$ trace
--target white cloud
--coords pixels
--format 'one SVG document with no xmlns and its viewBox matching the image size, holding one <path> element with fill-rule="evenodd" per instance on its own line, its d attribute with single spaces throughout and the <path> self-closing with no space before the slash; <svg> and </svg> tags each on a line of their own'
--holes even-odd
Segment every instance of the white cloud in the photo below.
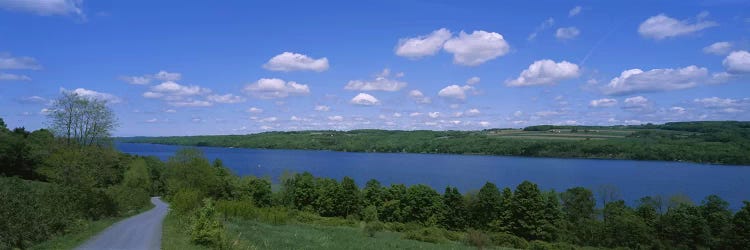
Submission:
<svg viewBox="0 0 750 250">
<path fill-rule="evenodd" d="M 119 79 L 127 83 L 137 85 L 145 85 L 150 83 L 151 82 L 151 78 L 147 76 L 121 76 Z"/>
<path fill-rule="evenodd" d="M 438 92 L 438 96 L 451 99 L 462 100 L 462 101 L 466 99 L 466 92 L 473 89 L 473 87 L 467 85 L 463 86 L 455 85 L 451 85 L 442 89 Z"/>
<path fill-rule="evenodd" d="M 733 45 L 729 42 L 717 42 L 703 48 L 703 52 L 708 54 L 721 55 L 725 55 L 729 53 Z"/>
<path fill-rule="evenodd" d="M 43 115 L 47 115 L 53 112 L 54 110 L 55 109 L 43 108 L 42 108 L 39 113 L 39 114 Z"/>
<path fill-rule="evenodd" d="M 664 14 L 658 14 L 660 15 L 653 16 L 641 23 L 638 30 L 641 36 L 658 40 L 664 39 L 666 38 L 687 35 L 700 31 L 707 28 L 713 27 L 719 25 L 715 22 L 711 21 L 705 21 L 700 19 L 693 23 L 688 20 L 679 20 L 669 17 Z"/>
<path fill-rule="evenodd" d="M 440 117 L 440 112 L 429 112 L 428 115 L 431 118 L 436 118 Z"/>
<path fill-rule="evenodd" d="M 514 117 L 519 117 L 523 115 L 523 112 L 519 110 L 517 112 L 516 110 L 513 114 Z"/>
<path fill-rule="evenodd" d="M 260 108 L 254 107 L 252 107 L 246 110 L 246 111 L 250 113 L 262 113 L 264 110 Z"/>
<path fill-rule="evenodd" d="M 616 99 L 603 98 L 603 99 L 591 100 L 589 106 L 594 107 L 611 107 L 616 105 L 617 104 L 617 100 Z"/>
<path fill-rule="evenodd" d="M 723 65 L 726 69 L 728 73 L 737 74 L 750 73 L 750 53 L 747 51 L 741 50 L 739 51 L 734 51 L 729 54 L 723 61 Z"/>
<path fill-rule="evenodd" d="M 394 79 L 390 78 L 390 69 L 384 69 L 380 74 L 376 75 L 375 79 L 370 81 L 358 80 L 353 80 L 349 81 L 345 87 L 346 90 L 369 91 L 397 91 L 407 86 L 407 83 Z M 398 77 L 398 74 L 395 76 Z"/>
<path fill-rule="evenodd" d="M 417 117 L 422 115 L 422 113 L 418 112 L 413 112 L 408 115 L 411 117 Z"/>
<path fill-rule="evenodd" d="M 208 107 L 213 105 L 211 102 L 198 100 L 194 100 L 190 101 L 174 101 L 168 102 L 168 106 L 169 105 L 177 107 Z"/>
<path fill-rule="evenodd" d="M 271 122 L 275 122 L 279 119 L 276 117 L 265 117 L 267 118 L 263 118 L 258 121 L 260 122 L 267 123 Z"/>
<path fill-rule="evenodd" d="M 329 116 L 327 117 L 329 121 L 333 121 L 338 122 L 342 121 L 345 119 L 341 116 L 337 115 L 335 116 Z"/>
<path fill-rule="evenodd" d="M 522 86 L 545 85 L 550 85 L 555 84 L 559 81 L 578 77 L 580 74 L 578 65 L 565 61 L 557 63 L 548 59 L 536 61 L 525 70 L 523 70 L 517 79 L 505 81 L 507 86 Z"/>
<path fill-rule="evenodd" d="M 291 81 L 287 82 L 281 79 L 273 78 L 261 78 L 256 82 L 245 86 L 243 90 L 244 92 L 252 95 L 258 98 L 264 99 L 283 98 L 293 95 L 308 95 L 310 92 L 308 85 L 298 83 Z"/>
<path fill-rule="evenodd" d="M 176 113 L 177 111 L 173 109 L 168 109 L 163 112 L 167 113 Z"/>
<path fill-rule="evenodd" d="M 427 104 L 431 103 L 431 99 L 428 97 L 424 96 L 424 94 L 419 90 L 418 90 L 414 89 L 416 90 L 411 90 L 409 93 L 409 97 L 417 103 L 422 104 Z"/>
<path fill-rule="evenodd" d="M 6 73 L 0 72 L 0 81 L 31 81 L 31 78 L 25 75 L 21 75 Z"/>
<path fill-rule="evenodd" d="M 479 77 L 475 76 L 470 78 L 466 81 L 466 84 L 471 85 L 473 85 L 478 83 L 482 80 Z"/>
<path fill-rule="evenodd" d="M 743 100 L 727 98 L 711 97 L 707 98 L 703 98 L 695 99 L 693 101 L 698 104 L 706 108 L 718 109 L 719 108 L 729 108 L 738 107 L 750 102 L 750 99 Z"/>
<path fill-rule="evenodd" d="M 246 100 L 245 98 L 231 94 L 226 94 L 224 95 L 211 95 L 207 96 L 207 100 L 218 103 L 232 104 L 237 103 L 245 102 Z"/>
<path fill-rule="evenodd" d="M 557 39 L 562 40 L 567 40 L 572 39 L 576 37 L 580 34 L 580 30 L 578 28 L 574 27 L 566 27 L 562 28 L 558 28 L 555 35 Z"/>
<path fill-rule="evenodd" d="M 402 117 L 402 114 L 397 112 L 392 114 L 393 117 L 398 118 Z"/>
<path fill-rule="evenodd" d="M 624 95 L 636 93 L 655 92 L 684 89 L 694 87 L 700 80 L 704 80 L 707 76 L 708 72 L 706 68 L 700 68 L 694 65 L 682 68 L 672 69 L 654 69 L 647 71 L 643 71 L 640 69 L 631 69 L 622 72 L 620 76 L 612 79 L 609 84 L 602 89 L 604 93 L 610 95 Z"/>
<path fill-rule="evenodd" d="M 570 10 L 569 11 L 569 17 L 572 17 L 577 15 L 581 13 L 582 9 L 582 7 L 581 6 L 577 6 L 575 7 Z"/>
<path fill-rule="evenodd" d="M 469 34 L 461 31 L 458 37 L 454 37 L 444 43 L 444 50 L 455 55 L 453 61 L 456 64 L 470 66 L 476 66 L 493 59 L 508 53 L 510 47 L 501 34 L 479 30 Z"/>
<path fill-rule="evenodd" d="M 445 41 L 451 38 L 452 34 L 449 30 L 443 28 L 433 31 L 431 34 L 417 37 L 400 39 L 398 44 L 395 49 L 395 53 L 396 55 L 413 59 L 417 59 L 435 54 L 442 48 Z"/>
<path fill-rule="evenodd" d="M 624 101 L 625 106 L 624 104 L 623 108 L 630 109 L 640 109 L 647 108 L 650 104 L 649 100 L 646 98 L 642 96 L 636 96 L 634 97 L 626 98 Z"/>
<path fill-rule="evenodd" d="M 158 122 L 158 119 L 154 118 L 150 119 L 149 119 L 144 122 L 150 123 L 154 123 Z"/>
<path fill-rule="evenodd" d="M 314 109 L 315 111 L 326 112 L 330 110 L 330 107 L 325 105 L 316 105 Z"/>
<path fill-rule="evenodd" d="M 185 96 L 190 96 L 207 94 L 211 92 L 211 89 L 204 88 L 194 85 L 187 86 L 185 85 L 181 85 L 173 81 L 167 81 L 157 85 L 151 87 L 151 91 L 144 93 L 144 97 L 157 98 L 164 96 L 168 96 L 168 99 L 175 100 L 180 99 Z"/>
<path fill-rule="evenodd" d="M 33 70 L 37 70 L 41 69 L 41 65 L 34 58 L 30 57 L 14 57 L 8 53 L 0 53 L 0 69 L 4 69 L 23 70 L 28 69 Z M 1 4 L 2 0 L 0 0 Z"/>
<path fill-rule="evenodd" d="M 162 81 L 177 81 L 181 79 L 182 75 L 179 73 L 168 72 L 163 70 L 162 70 L 150 77 L 154 77 L 152 78 Z"/>
<path fill-rule="evenodd" d="M 730 80 L 735 77 L 737 76 L 726 72 L 720 72 L 718 73 L 713 73 L 711 77 L 711 79 L 709 79 L 708 83 L 713 84 L 719 84 L 724 83 Z"/>
<path fill-rule="evenodd" d="M 356 105 L 369 106 L 378 105 L 381 103 L 378 99 L 371 95 L 364 93 L 359 93 L 359 94 L 352 98 L 350 102 L 351 103 Z"/>
<path fill-rule="evenodd" d="M 553 18 L 550 17 L 541 23 L 535 30 L 535 31 L 530 34 L 527 38 L 528 41 L 534 40 L 540 32 L 554 25 L 555 22 Z"/>
<path fill-rule="evenodd" d="M 480 126 L 484 127 L 488 127 L 492 124 L 490 122 L 484 121 L 480 121 L 479 124 Z"/>
<path fill-rule="evenodd" d="M 328 70 L 329 66 L 328 60 L 326 57 L 315 59 L 303 54 L 288 52 L 284 52 L 281 54 L 277 55 L 270 59 L 267 63 L 263 65 L 263 68 L 273 71 L 311 71 L 322 72 Z"/>
<path fill-rule="evenodd" d="M 28 12 L 43 16 L 62 15 L 77 15 L 82 17 L 84 16 L 82 8 L 83 0 L 45 0 L 41 1 L 23 0 L 0 0 L 0 8 L 13 11 Z"/>
<path fill-rule="evenodd" d="M 669 111 L 675 114 L 682 114 L 686 113 L 686 109 L 684 107 L 674 106 L 670 108 L 669 107 Z"/>
<path fill-rule="evenodd" d="M 480 114 L 481 112 L 477 109 L 470 109 L 464 113 L 468 116 L 476 116 Z"/>
<path fill-rule="evenodd" d="M 47 99 L 44 98 L 39 96 L 30 96 L 28 97 L 24 97 L 19 99 L 19 100 L 21 103 L 32 104 L 42 104 L 47 103 Z"/>
<path fill-rule="evenodd" d="M 70 91 L 69 91 L 65 89 L 61 89 L 62 92 L 68 92 L 77 94 L 80 96 L 84 97 L 98 100 L 106 102 L 112 104 L 120 103 L 122 100 L 118 97 L 111 94 L 99 92 L 82 88 L 77 88 L 77 89 Z"/>
</svg>

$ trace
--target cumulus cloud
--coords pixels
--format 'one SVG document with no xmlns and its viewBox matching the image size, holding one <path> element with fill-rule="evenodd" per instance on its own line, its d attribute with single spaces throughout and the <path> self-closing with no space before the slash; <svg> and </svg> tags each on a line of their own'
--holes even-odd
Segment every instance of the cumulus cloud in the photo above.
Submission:
<svg viewBox="0 0 750 250">
<path fill-rule="evenodd" d="M 27 97 L 20 98 L 17 100 L 21 103 L 28 104 L 43 104 L 48 102 L 47 99 L 44 98 L 39 96 L 31 96 Z"/>
<path fill-rule="evenodd" d="M 174 82 L 175 81 L 179 81 L 182 77 L 181 73 L 169 72 L 162 70 L 154 74 L 149 74 L 138 76 L 121 76 L 117 78 L 129 84 L 140 85 L 144 85 L 149 84 L 152 80 L 166 81 L 164 82 L 170 81 Z"/>
<path fill-rule="evenodd" d="M 349 81 L 345 87 L 346 90 L 367 91 L 391 91 L 389 92 L 397 91 L 407 86 L 406 82 L 401 81 L 391 78 L 391 73 L 389 69 L 384 69 L 380 74 L 376 75 L 375 80 L 353 80 Z M 395 75 L 396 78 L 400 77 L 402 74 L 400 73 Z"/>
<path fill-rule="evenodd" d="M 398 44 L 395 49 L 395 53 L 396 55 L 413 59 L 417 59 L 435 54 L 442 48 L 445 41 L 451 38 L 452 34 L 449 30 L 443 28 L 433 31 L 431 34 L 417 37 L 400 39 Z"/>
<path fill-rule="evenodd" d="M 526 70 L 522 71 L 518 78 L 506 81 L 506 86 L 522 86 L 545 85 L 550 85 L 555 84 L 559 81 L 578 77 L 580 74 L 578 65 L 565 61 L 557 63 L 548 59 L 534 61 Z"/>
<path fill-rule="evenodd" d="M 23 75 L 13 74 L 0 72 L 0 81 L 31 81 L 31 78 L 25 75 Z"/>
<path fill-rule="evenodd" d="M 152 79 L 150 77 L 144 76 L 123 76 L 119 77 L 119 79 L 127 83 L 137 85 L 145 85 L 150 83 Z"/>
<path fill-rule="evenodd" d="M 482 80 L 479 77 L 475 76 L 470 78 L 466 81 L 466 84 L 471 85 L 473 85 L 478 83 Z"/>
<path fill-rule="evenodd" d="M 245 86 L 243 90 L 244 92 L 261 99 L 283 98 L 295 95 L 308 95 L 310 92 L 308 85 L 298 83 L 291 81 L 287 82 L 281 79 L 275 78 L 261 78 L 256 82 Z"/>
<path fill-rule="evenodd" d="M 581 13 L 582 9 L 582 7 L 581 6 L 577 6 L 575 7 L 570 10 L 569 11 L 569 17 L 572 17 L 577 15 Z"/>
<path fill-rule="evenodd" d="M 339 122 L 344 120 L 344 118 L 342 116 L 338 115 L 334 116 L 329 116 L 326 118 L 330 121 Z"/>
<path fill-rule="evenodd" d="M 744 99 L 746 100 L 738 99 L 727 98 L 711 97 L 706 98 L 697 98 L 692 101 L 706 108 L 718 109 L 716 108 L 734 108 L 742 106 L 746 104 L 750 103 L 750 99 Z"/>
<path fill-rule="evenodd" d="M 715 43 L 703 48 L 703 52 L 707 54 L 721 55 L 725 55 L 729 53 L 733 45 L 729 42 L 715 42 Z"/>
<path fill-rule="evenodd" d="M 168 72 L 163 70 L 162 70 L 151 76 L 155 79 L 163 81 L 178 81 L 180 80 L 182 76 L 181 73 Z"/>
<path fill-rule="evenodd" d="M 741 50 L 739 51 L 734 51 L 729 54 L 723 61 L 723 65 L 729 73 L 735 74 L 739 74 L 750 73 L 750 53 L 747 51 Z"/>
<path fill-rule="evenodd" d="M 425 96 L 420 90 L 418 90 L 414 89 L 416 90 L 411 90 L 409 93 L 409 97 L 414 101 L 419 104 L 427 104 L 431 103 L 431 99 L 430 98 Z"/>
<path fill-rule="evenodd" d="M 644 37 L 659 40 L 667 38 L 688 35 L 702 30 L 719 25 L 715 22 L 702 20 L 700 17 L 696 22 L 691 22 L 688 20 L 679 20 L 669 17 L 664 14 L 658 14 L 660 15 L 653 16 L 641 23 L 638 29 L 639 34 Z"/>
<path fill-rule="evenodd" d="M 255 107 L 250 107 L 252 108 L 248 108 L 246 111 L 250 113 L 262 113 L 263 111 L 263 109 Z"/>
<path fill-rule="evenodd" d="M 646 108 L 650 106 L 650 103 L 648 99 L 642 96 L 637 96 L 633 97 L 630 97 L 625 99 L 623 108 L 628 109 L 638 109 L 638 110 Z"/>
<path fill-rule="evenodd" d="M 443 47 L 445 51 L 453 54 L 454 56 L 453 63 L 468 66 L 476 66 L 488 61 L 504 55 L 508 53 L 510 47 L 501 34 L 479 30 L 478 31 L 474 31 L 470 34 L 461 31 L 459 35 L 446 41 Z"/>
<path fill-rule="evenodd" d="M 693 87 L 697 85 L 698 81 L 703 80 L 707 77 L 708 73 L 707 69 L 692 65 L 683 68 L 671 69 L 653 69 L 648 71 L 644 71 L 640 69 L 631 69 L 622 72 L 620 76 L 612 79 L 608 85 L 604 86 L 603 93 L 610 95 L 626 95 L 636 93 L 657 92 L 684 89 Z"/>
<path fill-rule="evenodd" d="M 212 103 L 208 101 L 198 100 L 189 100 L 187 101 L 173 101 L 167 102 L 167 104 L 172 106 L 179 107 L 209 107 L 213 105 Z"/>
<path fill-rule="evenodd" d="M 328 60 L 326 57 L 315 59 L 303 54 L 288 52 L 284 52 L 281 54 L 277 55 L 270 59 L 267 63 L 263 65 L 263 68 L 273 71 L 311 71 L 322 72 L 328 70 L 329 66 Z"/>
<path fill-rule="evenodd" d="M 611 107 L 617 105 L 617 101 L 616 99 L 603 98 L 603 99 L 591 100 L 589 106 L 594 107 Z"/>
<path fill-rule="evenodd" d="M 245 102 L 246 100 L 245 98 L 231 94 L 226 94 L 224 95 L 211 95 L 207 96 L 207 100 L 217 103 L 221 103 L 230 104 Z"/>
<path fill-rule="evenodd" d="M 38 70 L 42 68 L 40 64 L 34 58 L 30 57 L 15 57 L 8 53 L 0 53 L 0 69 L 21 70 Z"/>
<path fill-rule="evenodd" d="M 155 97 L 159 94 L 159 97 L 164 96 L 180 97 L 185 96 L 190 96 L 206 94 L 210 93 L 212 91 L 209 89 L 200 87 L 196 85 L 182 85 L 172 81 L 167 81 L 160 84 L 156 85 L 152 87 L 150 93 L 157 93 L 153 96 Z M 178 98 L 172 98 L 175 99 L 180 99 Z"/>
<path fill-rule="evenodd" d="M 62 15 L 77 15 L 83 17 L 84 15 L 82 8 L 83 0 L 47 0 L 41 1 L 19 0 L 0 0 L 0 8 L 12 11 L 28 12 L 43 16 Z"/>
<path fill-rule="evenodd" d="M 381 103 L 378 99 L 371 95 L 364 93 L 359 93 L 359 94 L 352 98 L 350 102 L 351 103 L 356 105 L 367 106 L 379 105 Z"/>
<path fill-rule="evenodd" d="M 326 112 L 330 110 L 330 107 L 325 105 L 316 105 L 314 109 L 316 111 L 322 112 Z"/>
<path fill-rule="evenodd" d="M 465 112 L 466 115 L 469 116 L 476 116 L 481 114 L 481 113 L 478 109 L 474 108 L 475 109 L 470 109 Z"/>
<path fill-rule="evenodd" d="M 473 90 L 473 87 L 466 85 L 462 86 L 456 85 L 451 85 L 442 89 L 438 92 L 438 96 L 451 99 L 457 100 L 461 100 L 461 101 L 465 100 L 467 95 L 467 91 Z"/>
<path fill-rule="evenodd" d="M 567 40 L 572 39 L 576 37 L 580 34 L 580 30 L 578 28 L 574 27 L 566 27 L 562 28 L 558 28 L 555 35 L 557 39 L 562 40 Z"/>
<path fill-rule="evenodd" d="M 428 115 L 431 118 L 436 118 L 440 117 L 440 112 L 429 112 Z"/>
<path fill-rule="evenodd" d="M 98 100 L 103 101 L 107 103 L 114 104 L 122 102 L 122 99 L 114 95 L 107 93 L 99 92 L 82 88 L 78 88 L 74 90 L 70 91 L 67 90 L 63 88 L 62 87 L 61 92 L 65 92 L 74 93 L 80 96 L 84 97 Z"/>
</svg>

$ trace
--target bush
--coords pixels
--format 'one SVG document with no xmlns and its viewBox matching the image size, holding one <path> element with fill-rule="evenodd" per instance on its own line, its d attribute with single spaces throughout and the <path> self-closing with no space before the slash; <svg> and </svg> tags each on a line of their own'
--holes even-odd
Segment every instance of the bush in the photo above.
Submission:
<svg viewBox="0 0 750 250">
<path fill-rule="evenodd" d="M 228 217 L 232 217 L 244 219 L 257 219 L 259 213 L 253 202 L 248 200 L 235 201 L 221 200 L 216 202 L 216 208 L 219 213 L 223 214 L 225 218 Z"/>
<path fill-rule="evenodd" d="M 416 230 L 408 231 L 404 236 L 405 239 L 408 239 L 420 241 L 432 243 L 439 243 L 449 241 L 445 238 L 444 231 L 445 230 L 434 227 L 427 227 Z"/>
<path fill-rule="evenodd" d="M 366 235 L 370 237 L 374 237 L 377 232 L 380 232 L 384 230 L 385 226 L 382 222 L 378 221 L 367 222 L 364 228 L 364 231 Z"/>
<path fill-rule="evenodd" d="M 203 201 L 204 205 L 197 212 L 190 226 L 190 231 L 191 241 L 196 244 L 216 247 L 220 247 L 225 238 L 223 225 L 219 219 L 211 199 L 206 199 Z"/>
<path fill-rule="evenodd" d="M 504 247 L 520 249 L 525 249 L 529 248 L 529 242 L 524 239 L 514 235 L 506 233 L 495 233 L 491 235 L 492 244 L 497 246 Z"/>
<path fill-rule="evenodd" d="M 366 222 L 370 222 L 378 220 L 378 214 L 377 209 L 375 206 L 371 205 L 365 208 L 362 213 L 362 219 Z"/>
<path fill-rule="evenodd" d="M 461 232 L 446 230 L 444 230 L 444 235 L 448 240 L 453 241 L 462 241 L 465 237 L 465 233 Z"/>
<path fill-rule="evenodd" d="M 405 232 L 417 230 L 421 228 L 422 228 L 422 226 L 418 224 L 414 223 L 406 223 L 406 224 L 398 222 L 389 222 L 385 224 L 385 228 L 390 231 L 399 232 Z"/>
<path fill-rule="evenodd" d="M 301 223 L 318 225 L 327 226 L 348 226 L 352 227 L 358 225 L 358 222 L 354 220 L 339 218 L 341 217 L 323 217 L 317 214 L 311 212 L 301 211 L 297 211 L 294 216 L 296 220 Z"/>
<path fill-rule="evenodd" d="M 566 243 L 550 243 L 542 241 L 536 240 L 529 242 L 529 248 L 527 249 L 534 250 L 574 250 L 579 249 L 573 245 Z"/>
<path fill-rule="evenodd" d="M 480 249 L 482 249 L 490 245 L 491 241 L 489 237 L 484 233 L 480 231 L 472 229 L 471 229 L 467 231 L 466 238 L 466 243 L 469 245 L 474 246 Z"/>
<path fill-rule="evenodd" d="M 146 190 L 138 188 L 132 189 L 133 188 L 128 188 L 122 185 L 108 187 L 105 192 L 109 198 L 113 201 L 115 207 L 118 214 L 123 215 L 133 214 L 138 210 L 150 204 L 150 198 L 148 193 Z"/>
<path fill-rule="evenodd" d="M 268 208 L 257 208 L 258 213 L 258 217 L 257 219 L 263 222 L 268 223 L 274 225 L 282 225 L 287 223 L 290 217 L 288 209 L 284 207 L 272 207 Z"/>
<path fill-rule="evenodd" d="M 170 205 L 171 209 L 176 213 L 180 215 L 190 215 L 193 211 L 201 206 L 201 200 L 203 199 L 203 195 L 199 192 L 191 189 L 181 190 L 179 192 L 175 193 L 171 200 Z"/>
</svg>

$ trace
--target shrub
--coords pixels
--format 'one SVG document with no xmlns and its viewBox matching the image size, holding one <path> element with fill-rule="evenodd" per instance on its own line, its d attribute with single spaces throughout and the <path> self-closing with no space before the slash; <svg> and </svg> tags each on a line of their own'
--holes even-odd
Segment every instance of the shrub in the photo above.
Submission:
<svg viewBox="0 0 750 250">
<path fill-rule="evenodd" d="M 404 235 L 404 239 L 408 239 L 420 241 L 432 243 L 439 243 L 448 241 L 444 235 L 444 230 L 434 227 L 428 227 L 419 229 L 415 230 L 409 231 Z"/>
<path fill-rule="evenodd" d="M 491 235 L 491 238 L 493 245 L 504 247 L 520 249 L 527 249 L 529 246 L 529 242 L 524 239 L 514 235 L 506 233 L 495 233 Z"/>
<path fill-rule="evenodd" d="M 219 219 L 211 199 L 206 199 L 203 201 L 204 205 L 197 212 L 192 222 L 190 229 L 190 236 L 192 242 L 200 245 L 220 247 L 225 238 L 223 225 Z"/>
<path fill-rule="evenodd" d="M 578 249 L 578 248 L 574 246 L 567 243 L 550 243 L 542 241 L 536 240 L 529 242 L 529 248 L 527 249 L 534 250 L 574 250 Z"/>
<path fill-rule="evenodd" d="M 362 219 L 366 222 L 370 222 L 378 220 L 378 214 L 377 209 L 375 206 L 371 205 L 365 208 L 362 213 Z"/>
<path fill-rule="evenodd" d="M 248 200 L 232 201 L 225 200 L 221 200 L 216 202 L 216 208 L 219 213 L 223 214 L 225 218 L 228 217 L 234 217 L 244 219 L 258 219 L 258 209 L 255 207 L 253 202 Z"/>
<path fill-rule="evenodd" d="M 203 195 L 199 192 L 195 190 L 189 189 L 184 190 L 180 190 L 179 192 L 175 193 L 171 200 L 170 205 L 171 209 L 180 215 L 189 215 L 193 211 L 201 206 L 201 202 Z"/>
<path fill-rule="evenodd" d="M 284 207 L 272 207 L 268 208 L 257 208 L 258 214 L 258 220 L 267 223 L 274 225 L 281 225 L 286 224 L 290 217 L 288 209 Z"/>
<path fill-rule="evenodd" d="M 467 231 L 466 238 L 466 243 L 469 245 L 477 247 L 478 249 L 482 249 L 490 245 L 491 241 L 489 237 L 484 233 L 480 231 L 472 229 L 471 229 Z"/>
<path fill-rule="evenodd" d="M 372 237 L 374 237 L 377 232 L 380 232 L 384 230 L 385 226 L 382 222 L 378 221 L 367 222 L 364 228 L 364 232 L 367 236 Z"/>
<path fill-rule="evenodd" d="M 118 185 L 116 186 L 112 186 L 106 189 L 105 192 L 107 195 L 113 202 L 116 208 L 117 213 L 121 215 L 132 214 L 138 210 L 146 206 L 150 203 L 150 198 L 148 193 L 146 190 L 138 188 L 128 188 L 122 185 Z"/>
<path fill-rule="evenodd" d="M 465 237 L 465 233 L 461 232 L 446 230 L 444 230 L 444 235 L 448 240 L 453 241 L 462 241 Z"/>
</svg>

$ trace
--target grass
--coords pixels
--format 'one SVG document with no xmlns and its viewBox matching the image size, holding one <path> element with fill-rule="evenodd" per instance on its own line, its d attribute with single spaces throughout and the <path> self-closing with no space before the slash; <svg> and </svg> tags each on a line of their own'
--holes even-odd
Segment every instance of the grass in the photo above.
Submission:
<svg viewBox="0 0 750 250">
<path fill-rule="evenodd" d="M 457 242 L 452 242 L 436 244 L 404 239 L 402 233 L 390 232 L 377 232 L 374 237 L 368 237 L 359 227 L 335 226 L 326 226 L 302 224 L 271 225 L 252 220 L 244 220 L 232 219 L 225 224 L 230 237 L 236 239 L 236 246 L 242 246 L 249 243 L 254 244 L 246 247 L 250 249 L 368 249 L 378 250 L 383 249 L 476 249 L 470 246 Z"/>
<path fill-rule="evenodd" d="M 153 204 L 149 203 L 149 205 L 141 209 L 123 216 L 107 218 L 94 221 L 89 221 L 82 223 L 82 225 L 73 232 L 55 237 L 41 243 L 34 245 L 29 249 L 56 249 L 60 250 L 67 249 L 74 249 L 104 230 L 110 226 L 122 220 L 149 210 L 153 208 Z"/>
</svg>

